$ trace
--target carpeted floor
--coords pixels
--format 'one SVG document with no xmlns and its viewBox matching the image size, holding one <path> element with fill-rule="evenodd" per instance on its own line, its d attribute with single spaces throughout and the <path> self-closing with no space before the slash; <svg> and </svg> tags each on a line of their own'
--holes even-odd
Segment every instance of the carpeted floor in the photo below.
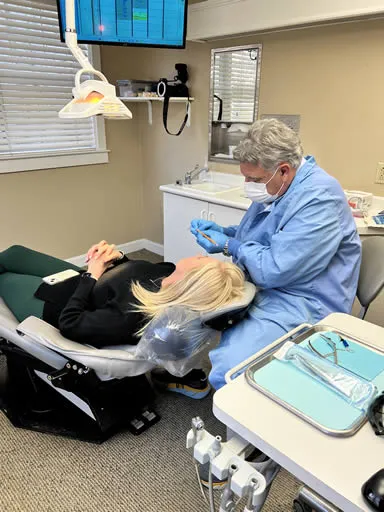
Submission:
<svg viewBox="0 0 384 512">
<path fill-rule="evenodd" d="M 210 433 L 224 435 L 225 429 L 212 415 L 212 396 L 199 402 L 177 395 L 170 394 L 158 396 L 157 409 L 163 420 L 138 438 L 128 433 L 121 433 L 100 446 L 13 428 L 4 414 L 0 412 L 0 512 L 198 512 L 209 510 L 202 499 L 196 480 L 191 456 L 185 448 L 185 440 L 192 416 L 200 415 L 204 420 Z M 281 471 L 274 483 L 263 512 L 289 512 L 292 508 L 292 501 L 299 485 L 286 471 Z M 155 262 L 163 259 L 145 251 L 128 255 L 133 259 L 149 259 Z"/>
<path fill-rule="evenodd" d="M 0 412 L 0 511 L 6 512 L 156 512 L 201 512 L 207 510 L 197 485 L 191 457 L 185 448 L 185 438 L 192 416 L 199 415 L 205 420 L 207 429 L 211 432 L 224 435 L 224 427 L 213 417 L 210 396 L 200 402 L 176 395 L 159 395 L 157 408 L 163 419 L 147 432 L 138 437 L 125 433 L 120 434 L 101 445 L 96 445 L 13 428 L 4 415 Z M 264 508 L 265 512 L 289 512 L 292 508 L 292 501 L 299 484 L 287 473 L 282 470 L 273 485 L 271 493 Z"/>
</svg>

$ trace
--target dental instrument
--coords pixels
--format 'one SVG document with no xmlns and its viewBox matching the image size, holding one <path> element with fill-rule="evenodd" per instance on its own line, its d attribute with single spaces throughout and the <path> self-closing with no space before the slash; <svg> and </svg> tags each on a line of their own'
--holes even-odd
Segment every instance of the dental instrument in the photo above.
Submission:
<svg viewBox="0 0 384 512">
<path fill-rule="evenodd" d="M 327 345 L 331 347 L 332 351 L 326 354 L 323 354 L 316 349 L 313 345 L 312 341 L 310 340 L 309 339 L 308 344 L 311 350 L 317 355 L 325 359 L 326 359 L 330 356 L 333 356 L 334 363 L 338 365 L 338 360 L 336 344 L 332 340 L 321 334 L 320 333 L 319 337 L 325 340 L 327 344 Z"/>
<path fill-rule="evenodd" d="M 231 464 L 229 468 L 228 477 L 227 483 L 223 491 L 221 498 L 220 507 L 220 511 L 233 512 L 235 511 L 236 506 L 240 500 L 235 500 L 235 494 L 231 488 L 232 477 L 239 467 L 235 464 Z"/>
<path fill-rule="evenodd" d="M 275 358 L 286 363 L 290 363 L 297 368 L 325 385 L 338 394 L 353 406 L 363 411 L 367 410 L 370 403 L 377 393 L 377 389 L 374 383 L 356 375 L 348 370 L 338 366 L 323 357 L 320 358 L 309 350 L 288 340 L 282 347 L 273 354 Z"/>
<path fill-rule="evenodd" d="M 213 244 L 217 246 L 218 245 L 216 241 L 215 241 L 210 237 L 200 230 L 198 229 L 196 229 L 197 232 L 202 235 L 202 236 Z"/>
<path fill-rule="evenodd" d="M 210 512 L 214 510 L 212 479 L 214 475 L 221 480 L 228 479 L 220 500 L 220 512 L 234 512 L 240 500 L 235 501 L 235 496 L 248 499 L 244 512 L 257 512 L 265 500 L 267 492 L 267 484 L 265 476 L 244 459 L 245 453 L 250 446 L 248 442 L 236 435 L 232 436 L 227 442 L 222 442 L 221 436 L 214 436 L 205 430 L 204 423 L 199 417 L 192 419 L 192 429 L 188 432 L 186 445 L 187 449 L 193 449 L 193 458 L 201 464 L 210 463 L 209 480 Z"/>
<path fill-rule="evenodd" d="M 335 364 L 339 364 L 338 357 L 338 352 L 346 352 L 353 353 L 354 351 L 350 346 L 347 340 L 338 335 L 336 335 L 338 339 L 336 340 L 343 345 L 344 348 L 338 348 L 335 342 L 331 338 L 324 334 L 319 334 L 320 338 L 326 341 L 327 345 L 333 350 L 328 353 L 321 353 L 318 349 L 314 347 L 314 341 L 308 339 L 308 345 L 311 350 L 317 355 L 325 359 L 326 359 L 331 355 Z"/>
<path fill-rule="evenodd" d="M 59 117 L 64 119 L 68 118 L 72 119 L 85 118 L 100 114 L 109 119 L 132 119 L 132 114 L 130 111 L 116 95 L 116 89 L 114 85 L 110 84 L 104 74 L 94 68 L 84 53 L 78 46 L 75 19 L 75 0 L 66 0 L 65 4 L 66 14 L 65 43 L 81 66 L 81 69 L 75 74 L 75 86 L 72 90 L 74 98 L 64 107 L 59 111 Z M 83 73 L 90 73 L 100 78 L 100 80 L 87 79 L 83 83 L 79 82 Z"/>
</svg>

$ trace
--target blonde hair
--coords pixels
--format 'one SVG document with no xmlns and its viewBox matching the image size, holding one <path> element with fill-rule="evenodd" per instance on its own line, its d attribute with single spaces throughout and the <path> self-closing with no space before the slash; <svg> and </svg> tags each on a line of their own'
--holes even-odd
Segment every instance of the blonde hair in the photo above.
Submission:
<svg viewBox="0 0 384 512">
<path fill-rule="evenodd" d="M 135 306 L 136 310 L 141 312 L 149 319 L 146 324 L 137 334 L 141 335 L 151 320 L 157 317 L 168 307 L 174 305 L 182 305 L 196 312 L 205 313 L 213 311 L 230 303 L 241 296 L 244 290 L 245 278 L 241 269 L 231 262 L 212 262 L 190 271 L 179 281 L 172 283 L 156 292 L 148 291 L 138 283 L 132 283 L 132 293 L 140 304 Z"/>
</svg>

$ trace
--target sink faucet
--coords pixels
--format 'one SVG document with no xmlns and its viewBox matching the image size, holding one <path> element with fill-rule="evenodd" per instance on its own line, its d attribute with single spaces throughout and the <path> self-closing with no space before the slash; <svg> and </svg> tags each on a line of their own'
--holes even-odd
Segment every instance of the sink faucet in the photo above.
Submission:
<svg viewBox="0 0 384 512">
<path fill-rule="evenodd" d="M 208 167 L 206 167 L 200 168 L 199 164 L 196 164 L 193 170 L 186 173 L 184 177 L 184 184 L 191 185 L 193 178 L 200 175 L 200 173 L 209 171 Z"/>
</svg>

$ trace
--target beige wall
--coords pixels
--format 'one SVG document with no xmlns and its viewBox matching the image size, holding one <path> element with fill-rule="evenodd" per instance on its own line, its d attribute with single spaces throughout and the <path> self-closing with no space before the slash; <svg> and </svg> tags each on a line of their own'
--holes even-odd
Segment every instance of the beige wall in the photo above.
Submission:
<svg viewBox="0 0 384 512">
<path fill-rule="evenodd" d="M 103 53 L 121 63 L 121 77 L 138 77 L 155 79 L 165 74 L 170 76 L 175 62 L 186 62 L 190 68 L 192 93 L 196 99 L 192 108 L 192 126 L 177 138 L 166 135 L 162 127 L 160 105 L 154 107 L 154 126 L 148 127 L 144 118 L 140 118 L 140 129 L 143 147 L 144 189 L 145 204 L 144 217 L 144 237 L 162 243 L 161 193 L 157 190 L 159 185 L 174 181 L 197 162 L 203 164 L 207 149 L 210 48 L 263 42 L 260 100 L 260 113 L 301 114 L 301 135 L 306 153 L 314 154 L 321 165 L 340 180 L 344 187 L 365 190 L 384 196 L 384 186 L 374 184 L 376 162 L 384 160 L 382 119 L 384 119 L 384 97 L 382 89 L 384 70 L 381 64 L 384 60 L 383 21 L 370 21 L 219 41 L 211 44 L 188 43 L 186 51 L 116 48 L 105 48 Z M 222 164 L 219 169 L 237 171 L 237 167 Z M 142 105 L 135 108 L 144 116 L 146 108 Z M 177 115 L 182 118 L 181 106 Z"/>
<path fill-rule="evenodd" d="M 139 130 L 143 157 L 143 181 L 144 201 L 143 224 L 145 238 L 161 243 L 163 242 L 162 227 L 162 196 L 158 189 L 160 185 L 172 182 L 181 177 L 197 163 L 204 164 L 208 146 L 208 123 L 207 116 L 209 91 L 210 51 L 206 45 L 196 43 L 188 45 L 187 50 L 181 51 L 124 48 L 120 47 L 104 49 L 104 55 L 122 64 L 120 77 L 148 79 L 157 79 L 163 76 L 172 77 L 175 71 L 174 65 L 178 62 L 187 62 L 191 76 L 192 92 L 196 99 L 193 104 L 191 125 L 178 137 L 169 136 L 164 130 L 162 122 L 162 104 L 153 105 L 153 126 L 148 125 L 147 106 L 130 104 L 135 117 L 133 122 Z M 171 105 L 169 112 L 169 130 L 176 132 L 185 116 L 185 105 Z"/>
<path fill-rule="evenodd" d="M 175 62 L 186 62 L 190 68 L 192 93 L 196 98 L 192 110 L 192 127 L 186 129 L 180 137 L 170 137 L 162 130 L 161 105 L 154 105 L 154 125 L 148 127 L 146 105 L 133 105 L 134 120 L 127 122 L 107 122 L 107 140 L 110 151 L 110 164 L 0 175 L 0 248 L 19 242 L 64 258 L 83 253 L 91 243 L 101 238 L 120 243 L 144 237 L 162 243 L 162 200 L 159 185 L 175 181 L 198 162 L 203 166 L 208 144 L 208 112 L 210 48 L 263 42 L 260 102 L 260 113 L 301 114 L 301 135 L 306 153 L 313 153 L 321 165 L 340 180 L 344 188 L 356 188 L 384 195 L 384 185 L 373 185 L 376 163 L 384 160 L 383 135 L 384 104 L 382 86 L 384 79 L 384 62 L 383 21 L 373 21 L 234 39 L 207 44 L 189 43 L 186 50 L 140 49 L 109 46 L 102 47 L 103 70 L 112 81 L 122 78 L 143 78 L 156 79 L 162 76 L 172 76 Z M 172 106 L 169 125 L 175 129 L 184 116 L 182 106 Z M 237 171 L 236 167 L 221 165 L 219 169 Z"/>
<path fill-rule="evenodd" d="M 143 237 L 142 209 L 142 170 L 141 147 L 136 123 L 130 122 L 106 121 L 107 145 L 110 151 L 110 160 L 108 164 L 93 165 L 7 174 L 0 174 L 0 249 L 13 244 L 21 244 L 63 258 L 80 255 L 86 251 L 92 243 L 104 238 L 119 244 Z M 103 58 L 106 74 L 113 75 L 115 62 Z"/>
</svg>

